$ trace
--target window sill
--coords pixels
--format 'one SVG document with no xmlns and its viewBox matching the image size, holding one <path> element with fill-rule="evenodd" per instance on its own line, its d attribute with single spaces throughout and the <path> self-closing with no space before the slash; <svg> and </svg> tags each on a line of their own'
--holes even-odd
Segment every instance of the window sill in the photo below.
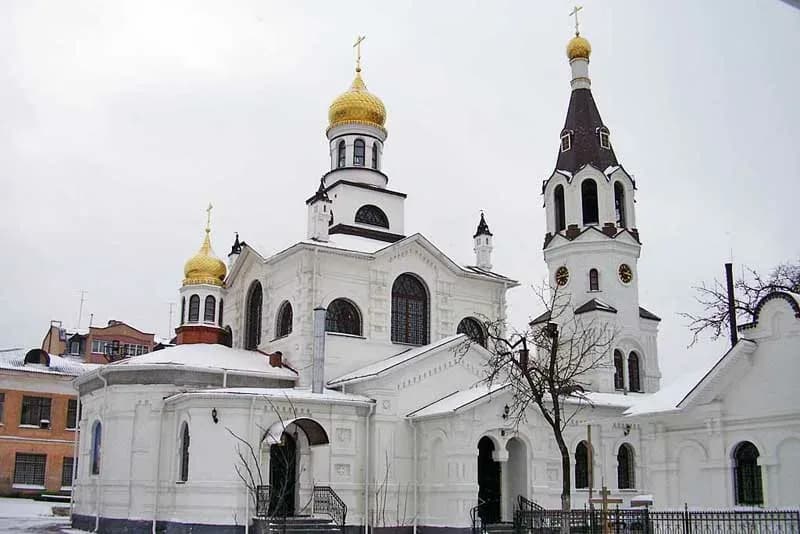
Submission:
<svg viewBox="0 0 800 534">
<path fill-rule="evenodd" d="M 274 338 L 269 342 L 272 342 L 280 340 L 287 338 L 291 335 L 291 331 L 290 333 L 280 336 Z"/>
<path fill-rule="evenodd" d="M 65 431 L 71 431 L 73 432 L 78 430 L 77 427 L 73 428 L 67 427 L 69 428 L 65 428 Z"/>
<path fill-rule="evenodd" d="M 61 486 L 60 489 L 60 491 L 72 491 L 73 487 L 74 486 Z"/>
<path fill-rule="evenodd" d="M 357 334 L 351 334 L 339 332 L 333 332 L 327 331 L 326 334 L 334 336 L 348 338 L 361 339 L 365 340 L 366 338 L 365 336 Z"/>
<path fill-rule="evenodd" d="M 397 341 L 392 341 L 393 345 L 398 345 L 410 347 L 421 347 L 431 343 L 416 344 L 414 343 L 399 342 Z"/>
<path fill-rule="evenodd" d="M 12 489 L 33 490 L 44 490 L 46 489 L 44 485 L 24 484 L 17 484 L 16 483 L 12 484 Z"/>
<path fill-rule="evenodd" d="M 42 428 L 38 425 L 28 424 L 21 424 L 17 427 L 19 428 L 26 429 L 47 430 L 51 430 L 51 428 Z"/>
</svg>

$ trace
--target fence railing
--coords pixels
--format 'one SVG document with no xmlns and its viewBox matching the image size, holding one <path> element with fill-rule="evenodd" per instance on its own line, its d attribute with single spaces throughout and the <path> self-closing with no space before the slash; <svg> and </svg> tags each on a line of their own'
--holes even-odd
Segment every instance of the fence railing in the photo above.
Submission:
<svg viewBox="0 0 800 534">
<path fill-rule="evenodd" d="M 256 517 L 263 518 L 268 517 L 270 500 L 270 485 L 260 485 L 256 487 Z"/>
<path fill-rule="evenodd" d="M 686 509 L 675 511 L 651 511 L 647 509 L 611 509 L 604 513 L 599 509 L 563 511 L 559 510 L 532 510 L 520 508 L 514 514 L 514 529 L 519 534 L 555 534 L 560 532 L 563 525 L 568 524 L 572 534 L 790 534 L 800 534 L 800 512 L 796 510 L 738 510 L 698 511 Z"/>
<path fill-rule="evenodd" d="M 313 513 L 327 514 L 339 528 L 343 529 L 345 524 L 347 511 L 347 506 L 330 486 L 314 486 L 313 491 Z"/>
</svg>

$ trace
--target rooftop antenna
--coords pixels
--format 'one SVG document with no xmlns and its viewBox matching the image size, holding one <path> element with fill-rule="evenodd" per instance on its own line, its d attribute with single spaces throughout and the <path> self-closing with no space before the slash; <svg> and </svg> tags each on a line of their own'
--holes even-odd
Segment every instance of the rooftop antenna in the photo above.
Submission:
<svg viewBox="0 0 800 534">
<path fill-rule="evenodd" d="M 79 311 L 76 329 L 80 329 L 81 322 L 84 303 L 86 299 L 86 294 L 89 292 L 85 290 L 81 290 L 80 293 L 80 300 Z"/>
</svg>

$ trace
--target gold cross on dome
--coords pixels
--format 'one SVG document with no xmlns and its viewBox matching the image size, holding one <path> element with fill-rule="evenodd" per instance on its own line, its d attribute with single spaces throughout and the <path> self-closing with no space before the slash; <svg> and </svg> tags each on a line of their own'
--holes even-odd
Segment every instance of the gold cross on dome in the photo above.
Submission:
<svg viewBox="0 0 800 534">
<path fill-rule="evenodd" d="M 212 204 L 210 202 L 207 209 L 206 208 L 207 214 L 207 221 L 206 232 L 210 231 L 210 224 L 211 212 L 213 208 Z"/>
<path fill-rule="evenodd" d="M 569 16 L 574 16 L 575 18 L 575 34 L 579 36 L 579 25 L 578 12 L 584 8 L 582 6 L 578 6 L 576 5 L 570 13 Z"/>
<path fill-rule="evenodd" d="M 357 36 L 357 39 L 353 46 L 356 49 L 357 53 L 356 70 L 360 72 L 361 68 L 360 64 L 361 60 L 361 43 L 365 40 L 366 36 Z"/>
</svg>

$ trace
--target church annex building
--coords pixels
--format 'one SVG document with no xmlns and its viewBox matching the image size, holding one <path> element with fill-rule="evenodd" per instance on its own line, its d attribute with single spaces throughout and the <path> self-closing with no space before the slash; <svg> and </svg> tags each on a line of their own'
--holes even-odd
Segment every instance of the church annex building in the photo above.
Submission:
<svg viewBox="0 0 800 534">
<path fill-rule="evenodd" d="M 404 218 L 405 194 L 391 185 L 382 163 L 387 140 L 385 104 L 365 85 L 359 60 L 351 87 L 330 104 L 327 132 L 331 168 L 318 184 L 309 182 L 306 237 L 288 248 L 265 255 L 237 238 L 226 262 L 213 255 L 209 223 L 199 252 L 185 263 L 176 346 L 98 367 L 74 380 L 81 404 L 72 515 L 75 528 L 105 532 L 189 532 L 244 533 L 256 515 L 312 515 L 325 503 L 328 515 L 346 505 L 346 515 L 332 518 L 350 532 L 364 532 L 367 527 L 413 527 L 422 532 L 469 532 L 471 511 L 480 501 L 493 503 L 482 511 L 486 522 L 510 521 L 518 495 L 549 508 L 560 507 L 560 457 L 550 430 L 535 409 L 517 429 L 506 416 L 511 393 L 505 383 L 485 384 L 487 352 L 483 318 L 505 319 L 507 292 L 519 285 L 492 262 L 493 235 L 483 214 L 474 233 L 474 263 L 459 265 Z M 547 229 L 543 250 L 552 285 L 571 297 L 570 315 L 612 325 L 618 332 L 606 366 L 591 375 L 588 395 L 592 404 L 566 433 L 572 457 L 573 507 L 583 508 L 601 480 L 626 507 L 636 496 L 651 495 L 655 507 L 798 507 L 800 496 L 800 410 L 795 396 L 800 348 L 800 295 L 774 292 L 760 303 L 754 322 L 739 328 L 740 341 L 694 381 L 661 389 L 658 347 L 659 316 L 639 304 L 637 263 L 642 247 L 636 220 L 636 183 L 621 162 L 593 97 L 589 74 L 590 42 L 577 34 L 567 46 L 572 88 L 564 126 L 556 139 L 557 164 L 542 186 Z"/>
</svg>

